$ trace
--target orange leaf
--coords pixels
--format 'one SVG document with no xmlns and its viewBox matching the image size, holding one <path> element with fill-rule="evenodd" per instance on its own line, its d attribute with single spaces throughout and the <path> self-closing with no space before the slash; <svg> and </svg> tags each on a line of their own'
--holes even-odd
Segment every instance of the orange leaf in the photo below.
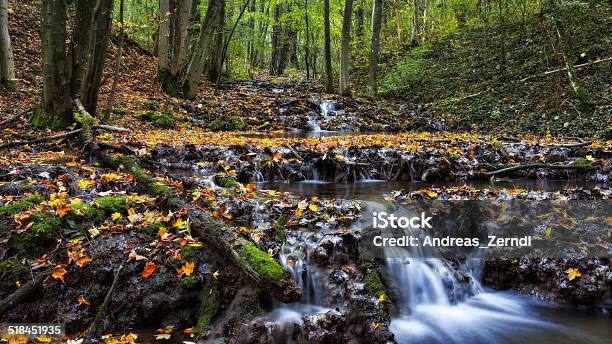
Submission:
<svg viewBox="0 0 612 344">
<path fill-rule="evenodd" d="M 77 258 L 76 262 L 75 262 L 77 266 L 82 267 L 87 263 L 92 261 L 93 259 L 87 256 L 83 256 L 78 259 Z"/>
<path fill-rule="evenodd" d="M 147 278 L 151 276 L 156 269 L 156 265 L 152 262 L 147 262 L 144 269 L 142 273 L 142 277 L 146 279 Z"/>
<path fill-rule="evenodd" d="M 91 305 L 89 304 L 91 303 L 82 296 L 79 296 L 77 301 L 79 305 L 83 305 L 83 304 L 87 305 Z"/>
<path fill-rule="evenodd" d="M 56 279 L 61 281 L 64 282 L 64 275 L 66 274 L 66 270 L 65 270 L 63 265 L 57 265 L 52 272 L 51 276 Z"/>
<path fill-rule="evenodd" d="M 180 278 L 184 275 L 189 276 L 193 273 L 194 269 L 194 263 L 192 262 L 186 262 L 180 269 L 176 269 L 179 275 L 179 279 Z"/>
</svg>

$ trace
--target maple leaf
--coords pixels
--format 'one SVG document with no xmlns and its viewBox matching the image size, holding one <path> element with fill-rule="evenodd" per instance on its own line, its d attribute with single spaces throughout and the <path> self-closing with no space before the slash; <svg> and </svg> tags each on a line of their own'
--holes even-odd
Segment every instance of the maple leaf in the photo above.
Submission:
<svg viewBox="0 0 612 344">
<path fill-rule="evenodd" d="M 157 267 L 156 266 L 153 262 L 147 262 L 142 273 L 142 277 L 145 279 L 149 277 L 153 274 Z"/>
<path fill-rule="evenodd" d="M 111 214 L 111 219 L 114 221 L 122 217 L 123 216 L 119 213 L 117 212 L 113 212 L 115 213 Z"/>
<path fill-rule="evenodd" d="M 63 284 L 64 280 L 64 275 L 66 274 L 66 270 L 65 270 L 63 265 L 57 265 L 53 270 L 51 276 L 52 277 L 55 279 L 60 280 Z"/>
<path fill-rule="evenodd" d="M 314 212 L 316 212 L 318 209 L 317 205 L 313 204 L 311 204 L 308 206 L 309 210 L 310 210 Z"/>
<path fill-rule="evenodd" d="M 377 299 L 377 301 L 381 303 L 385 301 L 385 297 L 384 294 L 381 294 Z"/>
<path fill-rule="evenodd" d="M 96 183 L 95 182 L 94 180 L 87 179 L 83 179 L 79 181 L 77 185 L 79 188 L 84 189 L 88 188 Z"/>
<path fill-rule="evenodd" d="M 63 218 L 68 212 L 72 211 L 73 207 L 69 204 L 64 204 L 58 207 L 57 207 L 55 211 L 57 215 L 61 218 Z"/>
<path fill-rule="evenodd" d="M 77 300 L 78 304 L 81 305 L 85 304 L 86 305 L 90 305 L 91 303 L 81 295 L 80 295 Z"/>
<path fill-rule="evenodd" d="M 186 262 L 180 269 L 176 269 L 179 275 L 179 279 L 180 278 L 184 275 L 189 276 L 193 273 L 194 269 L 194 263 L 192 262 Z"/>
<path fill-rule="evenodd" d="M 571 281 L 577 277 L 583 276 L 582 275 L 578 268 L 568 268 L 568 269 L 564 271 L 566 273 L 569 280 L 570 281 Z"/>
<path fill-rule="evenodd" d="M 592 155 L 588 155 L 585 158 L 588 162 L 592 162 L 596 160 Z"/>
</svg>

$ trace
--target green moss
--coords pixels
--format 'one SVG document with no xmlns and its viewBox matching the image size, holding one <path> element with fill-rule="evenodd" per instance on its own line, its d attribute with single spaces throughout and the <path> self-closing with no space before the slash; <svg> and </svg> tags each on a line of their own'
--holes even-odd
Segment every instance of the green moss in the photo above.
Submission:
<svg viewBox="0 0 612 344">
<path fill-rule="evenodd" d="M 187 276 L 183 277 L 180 281 L 181 285 L 191 288 L 197 287 L 200 283 L 200 279 L 196 276 L 192 275 L 193 276 Z"/>
<path fill-rule="evenodd" d="M 25 197 L 20 200 L 9 203 L 0 207 L 0 219 L 3 219 L 13 215 L 19 212 L 35 206 L 43 201 L 42 197 L 38 194 L 33 194 Z"/>
<path fill-rule="evenodd" d="M 74 115 L 72 110 L 67 110 L 54 116 L 50 116 L 44 113 L 44 111 L 40 106 L 32 117 L 31 116 L 30 123 L 34 129 L 38 129 L 51 128 L 57 130 L 62 130 L 67 128 L 74 123 Z"/>
<path fill-rule="evenodd" d="M 220 310 L 220 298 L 218 290 L 215 284 L 210 289 L 206 288 L 203 291 L 201 295 L 201 300 L 200 309 L 197 321 L 197 324 L 195 328 L 196 332 L 201 332 L 207 328 L 211 325 L 214 318 Z"/>
<path fill-rule="evenodd" d="M 240 183 L 233 178 L 231 177 L 217 177 L 215 181 L 217 185 L 218 185 L 222 187 L 228 187 L 226 188 L 233 187 L 240 187 L 241 185 Z"/>
<path fill-rule="evenodd" d="M 243 130 L 245 127 L 245 123 L 243 119 L 239 117 L 235 116 L 229 116 L 231 117 L 218 118 L 213 121 L 210 125 L 210 129 L 216 131 L 234 131 Z"/>
<path fill-rule="evenodd" d="M 79 222 L 89 222 L 98 223 L 104 221 L 105 215 L 104 211 L 96 207 L 80 204 L 72 204 L 72 208 L 74 211 L 66 215 L 63 219 Z M 82 212 L 82 215 L 78 215 L 75 213 L 79 211 Z"/>
<path fill-rule="evenodd" d="M 276 219 L 274 227 L 275 231 L 275 234 L 284 241 L 286 238 L 286 233 L 285 226 L 287 222 L 287 219 L 282 215 L 281 215 Z"/>
<path fill-rule="evenodd" d="M 193 246 L 185 245 L 181 251 L 181 255 L 182 259 L 184 262 L 189 261 L 193 261 L 193 258 L 199 253 L 200 249 L 200 248 Z"/>
<path fill-rule="evenodd" d="M 175 75 L 177 76 L 172 75 L 170 71 L 162 69 L 158 69 L 158 80 L 160 84 L 163 91 L 167 94 L 173 97 L 178 97 L 178 91 L 180 87 L 181 80 L 180 75 Z"/>
<path fill-rule="evenodd" d="M 275 260 L 266 253 L 257 248 L 254 244 L 248 243 L 242 247 L 240 253 L 250 267 L 262 277 L 280 286 L 284 280 L 288 277 L 288 272 Z"/>
<path fill-rule="evenodd" d="M 117 212 L 127 211 L 128 205 L 127 199 L 128 198 L 124 197 L 105 196 L 95 200 L 93 203 L 95 206 L 103 211 L 107 214 L 111 214 Z"/>
<path fill-rule="evenodd" d="M 62 222 L 58 217 L 44 214 L 40 212 L 35 212 L 30 215 L 29 221 L 32 222 L 32 226 L 25 232 L 12 236 L 9 242 L 10 249 L 14 251 L 14 253 L 20 256 L 37 257 L 43 254 L 47 248 L 51 247 L 55 241 L 58 232 L 62 226 Z"/>
<path fill-rule="evenodd" d="M 170 114 L 166 112 L 154 111 L 148 111 L 137 114 L 137 117 L 141 120 L 146 121 L 151 123 L 155 126 L 160 128 L 169 129 L 175 128 L 178 121 L 178 119 Z"/>
<path fill-rule="evenodd" d="M 585 170 L 591 169 L 594 167 L 592 165 L 587 159 L 583 158 L 577 158 L 573 164 L 571 165 L 575 166 L 576 169 L 587 169 Z"/>
<path fill-rule="evenodd" d="M 364 288 L 366 292 L 372 296 L 377 297 L 385 293 L 385 287 L 378 273 L 374 271 L 367 274 L 364 281 Z"/>
<path fill-rule="evenodd" d="M 13 279 L 15 279 L 27 272 L 26 268 L 17 257 L 10 257 L 12 258 L 1 260 L 0 263 L 0 278 L 5 278 L 10 277 Z"/>
</svg>

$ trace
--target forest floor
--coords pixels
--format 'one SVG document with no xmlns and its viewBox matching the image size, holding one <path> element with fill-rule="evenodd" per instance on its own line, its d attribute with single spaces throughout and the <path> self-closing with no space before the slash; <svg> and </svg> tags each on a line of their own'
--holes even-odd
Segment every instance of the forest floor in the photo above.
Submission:
<svg viewBox="0 0 612 344">
<path fill-rule="evenodd" d="M 269 183 L 295 184 L 312 180 L 343 184 L 369 180 L 412 183 L 397 188 L 376 190 L 373 194 L 394 204 L 409 204 L 411 200 L 611 200 L 612 142 L 585 138 L 504 134 L 504 129 L 493 132 L 450 132 L 424 108 L 410 109 L 400 101 L 353 99 L 325 94 L 318 82 L 310 81 L 295 82 L 264 79 L 224 83 L 217 95 L 205 84 L 197 100 L 189 102 L 165 96 L 155 82 L 155 59 L 131 42 L 125 52 L 115 109 L 109 123 L 129 129 L 126 133 L 96 133 L 96 147 L 83 150 L 77 140 L 66 139 L 27 143 L 33 138 L 50 136 L 50 132 L 30 129 L 27 119 L 40 98 L 41 78 L 37 15 L 31 3 L 25 2 L 12 6 L 11 22 L 20 88 L 19 94 L 1 94 L 2 121 L 23 113 L 18 119 L 3 124 L 0 145 L 7 144 L 0 159 L 0 299 L 7 301 L 27 290 L 15 303 L 0 302 L 0 320 L 11 322 L 63 321 L 73 342 L 78 344 L 92 324 L 104 329 L 101 341 L 116 343 L 151 342 L 157 339 L 177 343 L 222 337 L 248 343 L 285 335 L 287 330 L 262 319 L 279 301 L 294 302 L 314 292 L 297 282 L 300 255 L 282 251 L 288 246 L 308 246 L 316 269 L 323 271 L 322 285 L 331 292 L 322 304 L 344 303 L 345 307 L 315 316 L 303 315 L 300 338 L 323 343 L 335 337 L 348 341 L 356 337 L 382 343 L 394 338 L 389 328 L 392 316 L 398 314 L 400 296 L 381 259 L 362 260 L 356 243 L 363 236 L 356 226 L 368 202 L 335 194 L 311 195 L 283 191 Z M 609 238 L 594 231 L 581 232 L 583 239 L 558 259 L 493 259 L 484 267 L 486 284 L 560 302 L 597 308 L 612 288 L 611 262 L 575 253 L 609 247 Z M 511 178 L 573 181 L 573 185 L 552 190 L 513 186 Z M 572 224 L 568 214 L 554 214 L 552 231 L 533 233 L 553 242 Z M 108 63 L 99 104 L 104 108 L 109 90 L 112 63 Z M 589 221 L 610 225 L 610 217 L 599 214 Z M 208 236 L 221 223 L 221 244 Z M 471 280 L 458 269 L 451 274 L 466 285 Z M 254 280 L 238 262 L 246 262 L 260 279 Z M 203 215 L 218 222 L 201 225 Z M 114 60 L 115 47 L 110 47 L 109 62 Z M 458 267 L 462 262 L 449 258 L 449 264 Z M 462 185 L 479 180 L 484 186 Z M 93 320 L 102 309 L 102 322 Z M 237 252 L 239 258 L 231 258 L 227 252 Z"/>
</svg>

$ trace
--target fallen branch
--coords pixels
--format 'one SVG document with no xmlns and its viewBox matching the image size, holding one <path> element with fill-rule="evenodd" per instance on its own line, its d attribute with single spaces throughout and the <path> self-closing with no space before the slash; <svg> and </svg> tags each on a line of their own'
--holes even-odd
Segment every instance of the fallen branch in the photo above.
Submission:
<svg viewBox="0 0 612 344">
<path fill-rule="evenodd" d="M 88 331 L 90 340 L 92 336 L 98 336 L 104 329 L 100 327 L 102 321 L 108 311 L 108 307 L 114 290 L 118 284 L 118 282 L 124 269 L 123 264 L 121 264 L 118 268 L 116 272 L 112 283 L 104 299 L 97 312 L 94 320 L 90 326 Z"/>
<path fill-rule="evenodd" d="M 502 174 L 524 170 L 535 169 L 543 169 L 566 170 L 590 170 L 595 168 L 589 165 L 576 164 L 570 165 L 561 165 L 538 163 L 530 164 L 519 165 L 498 170 L 485 173 L 485 177 L 490 177 Z"/>
<path fill-rule="evenodd" d="M 568 148 L 573 148 L 589 146 L 594 142 L 591 141 L 587 141 L 583 142 L 567 144 L 555 144 L 551 146 L 559 147 Z"/>
<path fill-rule="evenodd" d="M 32 108 L 29 109 L 24 111 L 16 115 L 10 117 L 2 121 L 0 121 L 0 127 L 4 127 L 6 125 L 16 121 L 20 119 L 21 117 L 30 112 L 34 109 Z"/>
<path fill-rule="evenodd" d="M 520 82 L 524 82 L 534 78 L 548 75 L 560 72 L 566 71 L 568 67 L 566 67 L 562 68 L 556 69 L 533 75 L 527 77 L 519 80 Z M 602 59 L 598 59 L 598 60 L 582 64 L 574 65 L 573 68 L 576 69 L 588 66 L 605 62 L 612 61 L 612 57 L 607 57 L 609 58 Z"/>
<path fill-rule="evenodd" d="M 83 128 L 79 128 L 74 130 L 59 134 L 54 135 L 47 137 L 39 138 L 27 141 L 16 141 L 0 145 L 0 149 L 10 148 L 13 147 L 34 144 L 39 143 L 56 140 L 79 135 L 83 130 Z M 96 131 L 97 129 L 109 131 L 120 132 L 130 132 L 130 130 L 126 128 L 112 126 L 106 125 L 96 125 L 91 128 Z"/>
<path fill-rule="evenodd" d="M 18 289 L 4 299 L 0 301 L 0 316 L 6 312 L 10 310 L 21 302 L 41 286 L 43 282 L 52 271 L 52 269 L 49 269 L 35 276 L 32 280 L 18 288 Z"/>
<path fill-rule="evenodd" d="M 302 161 L 304 160 L 301 156 L 291 145 L 287 143 L 286 145 L 285 143 L 285 147 L 289 149 L 292 153 L 298 160 Z"/>
</svg>

